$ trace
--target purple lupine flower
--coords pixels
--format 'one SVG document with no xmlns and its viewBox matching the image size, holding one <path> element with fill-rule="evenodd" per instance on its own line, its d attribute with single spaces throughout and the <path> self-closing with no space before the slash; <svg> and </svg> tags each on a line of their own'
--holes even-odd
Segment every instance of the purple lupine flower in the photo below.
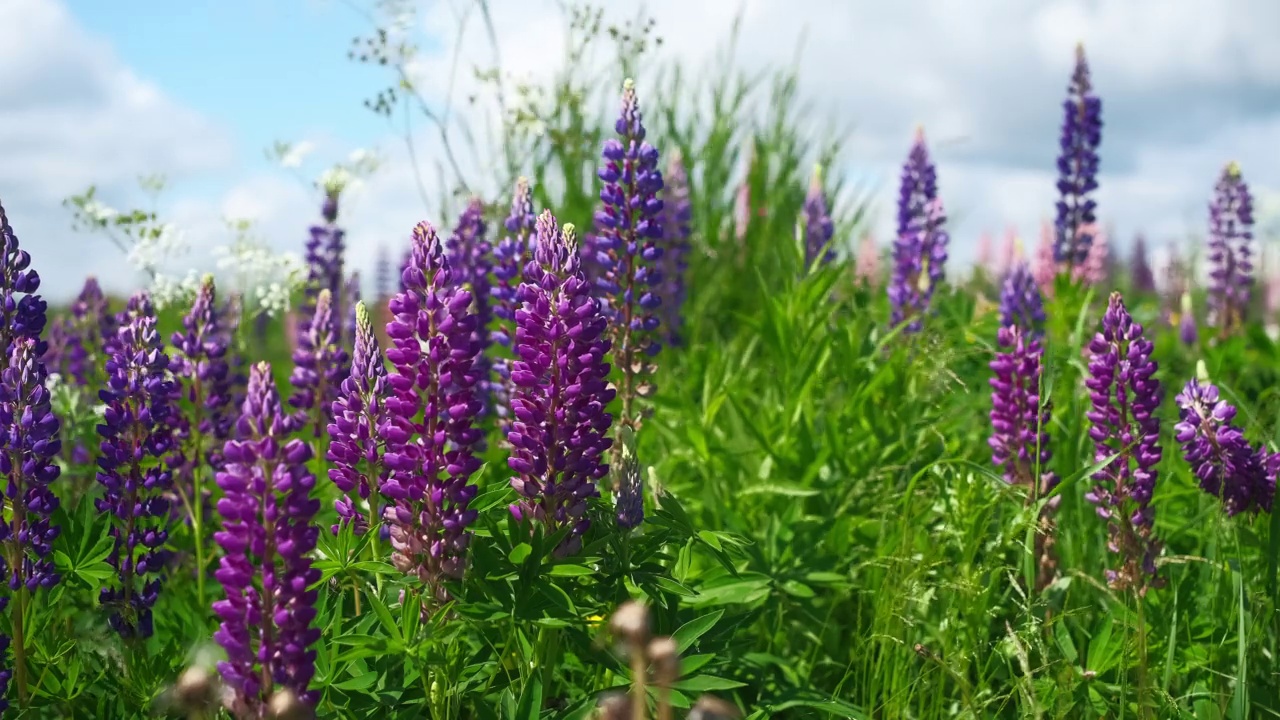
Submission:
<svg viewBox="0 0 1280 720">
<path fill-rule="evenodd" d="M 602 154 L 604 163 L 597 173 L 604 184 L 599 196 L 604 206 L 594 216 L 599 231 L 595 240 L 598 262 L 603 270 L 597 282 L 604 297 L 612 335 L 615 361 L 622 373 L 620 391 L 623 405 L 621 423 L 638 430 L 640 415 L 632 410 L 633 398 L 653 392 L 646 380 L 654 368 L 649 360 L 661 350 L 660 322 L 654 313 L 662 304 L 658 291 L 662 283 L 661 264 L 663 252 L 662 202 L 663 178 L 658 166 L 659 151 L 645 140 L 645 132 L 633 82 L 630 78 L 624 82 L 621 113 L 614 127 L 621 140 L 611 138 L 605 142 Z"/>
<path fill-rule="evenodd" d="M 227 387 L 229 398 L 228 403 L 231 408 L 242 408 L 247 391 L 248 375 L 248 365 L 239 331 L 243 313 L 243 297 L 238 293 L 232 293 L 221 308 L 219 324 L 227 349 L 226 357 L 228 366 Z M 215 429 L 215 437 L 222 441 L 230 439 L 235 423 L 234 412 L 223 413 L 221 426 Z M 211 458 L 221 455 L 222 447 L 215 447 L 211 454 Z"/>
<path fill-rule="evenodd" d="M 309 445 L 298 439 L 288 439 L 288 417 L 283 411 L 269 364 L 261 362 L 251 368 L 247 397 L 236 425 L 236 439 L 228 441 L 224 450 L 226 465 L 217 475 L 217 483 L 224 492 L 216 507 L 224 522 L 214 538 L 224 551 L 215 575 L 227 596 L 211 605 L 221 622 L 213 637 L 226 651 L 228 659 L 217 665 L 226 686 L 234 693 L 231 711 L 239 718 L 265 718 L 268 702 L 277 688 L 293 691 L 301 702 L 313 707 L 320 693 L 307 690 L 315 671 L 316 650 L 308 649 L 321 635 L 314 625 L 317 591 L 308 589 L 322 577 L 308 556 L 316 546 L 319 531 L 311 522 L 321 504 L 310 496 L 316 480 L 306 467 L 313 454 Z"/>
<path fill-rule="evenodd" d="M 622 464 L 619 473 L 619 484 L 616 499 L 615 515 L 618 527 L 625 531 L 638 527 L 644 520 L 644 487 L 640 464 L 634 452 L 623 453 Z"/>
<path fill-rule="evenodd" d="M 613 443 L 607 436 L 613 417 L 605 410 L 616 394 L 608 383 L 610 342 L 605 335 L 608 324 L 601 301 L 593 297 L 582 270 L 571 224 L 560 232 L 550 211 L 544 211 L 538 219 L 534 257 L 524 268 L 524 281 L 518 289 L 516 356 L 511 375 L 515 388 L 512 405 L 515 418 L 507 437 L 512 449 L 507 465 L 517 474 L 510 482 L 522 498 L 511 510 L 518 518 L 537 520 L 552 532 L 568 526 L 573 529 L 558 550 L 563 556 L 577 552 L 590 522 L 586 515 L 587 499 L 598 496 L 596 482 L 609 473 L 604 455 Z"/>
<path fill-rule="evenodd" d="M 114 519 L 110 534 L 115 539 L 109 561 L 118 574 L 118 582 L 101 589 L 100 604 L 111 609 L 110 625 L 124 637 L 148 637 L 153 633 L 152 610 L 163 583 L 162 572 L 169 554 L 164 547 L 167 541 L 173 469 L 177 447 L 176 428 L 181 417 L 176 406 L 177 390 L 169 375 L 169 359 L 156 326 L 156 315 L 149 296 L 144 291 L 130 298 L 107 365 L 108 385 L 99 392 L 105 407 L 102 423 L 96 428 L 101 439 L 97 478 L 105 491 L 95 502 L 96 509 Z"/>
<path fill-rule="evenodd" d="M 479 350 L 475 335 L 478 324 L 471 291 L 455 279 L 436 230 L 424 221 L 414 228 L 410 262 L 401 279 L 406 289 L 389 302 L 395 319 L 386 327 L 393 346 L 385 353 L 394 368 L 386 381 L 392 392 L 386 401 L 388 418 L 378 432 L 388 443 L 383 462 L 393 472 L 381 489 L 392 504 L 385 512 L 393 550 L 392 561 L 397 568 L 427 585 L 426 599 L 446 600 L 445 579 L 461 577 L 471 533 L 467 529 L 478 514 L 467 507 L 477 491 L 468 481 L 481 463 L 475 452 L 484 435 L 474 422 L 482 407 L 475 390 L 480 379 L 475 360 Z"/>
<path fill-rule="evenodd" d="M 946 219 L 942 203 L 937 194 L 936 170 L 927 150 L 923 130 L 918 128 L 915 141 L 903 169 L 898 212 L 898 234 L 893 251 L 894 269 L 888 293 L 892 308 L 891 323 L 895 327 L 905 323 L 907 333 L 921 330 L 923 318 L 938 284 L 944 279 L 948 237 L 943 227 Z"/>
<path fill-rule="evenodd" d="M 663 216 L 664 244 L 661 262 L 662 285 L 659 294 L 664 300 L 659 310 L 667 344 L 677 347 L 683 343 L 683 318 L 690 247 L 692 213 L 687 172 L 680 153 L 676 151 L 670 156 L 663 191 Z"/>
<path fill-rule="evenodd" d="M 332 405 L 333 420 L 328 427 L 331 443 L 326 457 L 332 464 L 328 472 L 329 477 L 343 494 L 334 504 L 341 523 L 332 527 L 335 534 L 344 523 L 352 522 L 357 533 L 366 532 L 373 514 L 379 511 L 380 489 L 387 479 L 388 472 L 382 461 L 386 441 L 380 429 L 387 425 L 387 371 L 366 306 L 360 302 L 356 306 L 356 327 L 351 372 L 342 384 L 339 395 Z M 370 507 L 370 514 L 366 514 L 357 507 L 358 501 L 366 501 Z"/>
<path fill-rule="evenodd" d="M 1251 247 L 1253 219 L 1252 199 L 1247 185 L 1242 178 L 1239 165 L 1233 162 L 1226 166 L 1215 188 L 1215 195 L 1210 207 L 1210 228 L 1208 244 L 1210 319 L 1224 334 L 1232 332 L 1244 322 L 1251 296 L 1254 279 Z"/>
<path fill-rule="evenodd" d="M 340 303 L 343 277 L 345 231 L 336 225 L 338 210 L 338 192 L 327 189 L 322 206 L 323 225 L 313 225 L 310 229 L 310 236 L 305 247 L 305 261 L 307 268 L 307 276 L 304 288 L 304 297 L 300 310 L 300 321 L 299 332 L 305 333 L 315 313 L 315 307 L 321 291 L 328 290 L 335 301 Z"/>
<path fill-rule="evenodd" d="M 354 342 L 357 322 L 356 307 L 362 300 L 360 275 L 358 271 L 354 271 L 347 279 L 342 290 L 341 315 L 342 325 L 338 343 L 345 347 Z M 350 368 L 343 368 L 344 375 Z"/>
<path fill-rule="evenodd" d="M 1190 346 L 1195 345 L 1198 340 L 1198 327 L 1190 293 L 1184 292 L 1181 297 L 1181 311 L 1178 324 L 1179 337 L 1183 344 Z"/>
<path fill-rule="evenodd" d="M 220 325 L 222 318 L 218 310 L 214 281 L 212 275 L 205 275 L 189 313 L 182 319 L 183 330 L 174 332 L 170 340 L 176 350 L 169 365 L 187 402 L 192 404 L 191 429 L 198 437 L 189 459 L 192 470 L 211 460 L 210 451 L 217 449 L 228 439 L 224 433 L 229 426 L 228 417 L 232 412 L 229 370 L 227 361 L 228 337 Z"/>
<path fill-rule="evenodd" d="M 11 353 L 11 345 L 17 338 L 28 337 L 36 342 L 35 351 L 37 356 L 42 357 L 48 347 L 41 337 L 47 322 L 47 304 L 40 295 L 36 294 L 40 284 L 40 277 L 36 270 L 30 268 L 30 255 L 19 247 L 18 239 L 7 218 L 4 208 L 0 205 L 0 239 L 3 243 L 0 259 L 0 342 L 0 363 L 7 363 Z"/>
<path fill-rule="evenodd" d="M 1148 588 L 1157 586 L 1155 559 L 1161 545 L 1153 535 L 1153 513 L 1150 503 L 1157 479 L 1156 466 L 1160 460 L 1158 407 L 1162 388 L 1154 375 L 1158 364 L 1151 359 L 1152 343 L 1143 336 L 1143 327 L 1131 319 L 1119 292 L 1111 294 L 1100 330 L 1090 344 L 1089 376 L 1085 383 L 1091 394 L 1092 409 L 1086 416 L 1092 424 L 1089 433 L 1095 445 L 1095 463 L 1118 456 L 1094 475 L 1095 484 L 1085 497 L 1097 506 L 1098 515 L 1108 521 L 1109 549 L 1121 556 L 1120 570 L 1107 570 L 1108 583 L 1117 590 L 1132 589 L 1143 595 Z"/>
<path fill-rule="evenodd" d="M 1038 286 L 1027 262 L 1018 262 L 1010 270 L 1002 285 L 999 308 L 1000 322 L 1002 326 L 1015 325 L 1022 329 L 1024 335 L 1036 338 L 1043 336 L 1043 326 L 1046 318 L 1043 306 L 1043 299 Z"/>
<path fill-rule="evenodd" d="M 527 178 L 519 177 L 513 195 L 510 213 L 504 224 L 507 233 L 494 248 L 494 284 L 492 290 L 493 312 L 497 319 L 497 325 L 492 334 L 493 342 L 510 349 L 515 329 L 516 294 L 522 268 L 531 256 L 530 241 L 535 221 L 531 190 Z M 512 388 L 510 380 L 511 360 L 507 357 L 498 357 L 493 360 L 494 384 L 492 402 L 504 438 L 508 429 L 510 396 Z"/>
<path fill-rule="evenodd" d="M 802 209 L 802 226 L 805 254 L 805 268 L 807 269 L 819 262 L 825 264 L 835 261 L 836 253 L 831 243 L 834 233 L 834 226 L 828 207 L 822 181 L 822 167 L 815 167 Z"/>
<path fill-rule="evenodd" d="M 375 300 L 379 305 L 392 295 L 393 290 L 392 279 L 392 265 L 389 251 L 385 245 L 380 245 L 376 261 L 375 276 Z"/>
<path fill-rule="evenodd" d="M 1237 408 L 1220 398 L 1217 386 L 1191 379 L 1176 398 L 1181 420 L 1175 427 L 1176 438 L 1182 445 L 1185 459 L 1192 468 L 1204 491 L 1220 499 L 1229 515 L 1262 509 L 1270 513 L 1275 492 L 1275 474 L 1269 473 L 1268 454 L 1265 449 L 1254 449 L 1233 422 Z"/>
<path fill-rule="evenodd" d="M 1096 219 L 1096 203 L 1090 195 L 1098 187 L 1099 149 L 1102 128 L 1101 101 L 1093 92 L 1083 44 L 1076 47 L 1076 63 L 1068 88 L 1068 98 L 1063 102 L 1064 116 L 1060 144 L 1057 213 L 1056 217 L 1054 254 L 1056 263 L 1065 264 L 1069 272 L 1086 262 L 1092 242 Z"/>
<path fill-rule="evenodd" d="M 997 337 L 998 345 L 1005 350 L 998 353 L 989 366 L 995 375 L 990 379 L 992 406 L 990 415 L 993 431 L 990 441 L 993 464 L 1002 468 L 1006 483 L 1041 488 L 1046 492 L 1052 489 L 1053 482 L 1043 482 L 1050 474 L 1046 467 L 1052 456 L 1049 443 L 1050 410 L 1047 403 L 1042 404 L 1040 387 L 1043 352 L 1040 340 L 1018 325 L 1011 324 L 1000 327 Z"/>
<path fill-rule="evenodd" d="M 298 337 L 298 346 L 293 355 L 295 366 L 290 379 L 293 391 L 288 401 L 294 411 L 290 427 L 299 430 L 311 427 L 313 439 L 321 439 L 331 419 L 329 415 L 349 361 L 346 351 L 338 345 L 336 337 L 337 323 L 334 313 L 333 297 L 327 289 L 323 289 L 317 297 L 314 316 Z"/>
<path fill-rule="evenodd" d="M 1135 240 L 1130 263 L 1131 281 L 1134 291 L 1141 293 L 1154 293 L 1156 289 L 1154 272 L 1151 265 L 1147 248 L 1145 237 L 1139 233 Z"/>
<path fill-rule="evenodd" d="M 70 317 L 54 317 L 47 323 L 46 340 L 46 350 L 44 359 L 48 372 L 55 374 L 63 378 L 69 378 L 68 363 L 68 353 L 78 341 L 73 330 Z"/>
<path fill-rule="evenodd" d="M 478 347 L 476 359 L 479 380 L 476 390 L 483 409 L 480 414 L 487 415 L 492 408 L 494 385 L 492 378 L 491 358 L 487 351 L 491 342 L 489 327 L 494 316 L 490 276 L 493 269 L 493 251 L 491 243 L 486 239 L 487 225 L 484 220 L 484 204 L 477 198 L 472 198 L 460 216 L 457 226 L 446 243 L 446 250 L 453 281 L 469 288 L 472 298 L 472 311 L 475 315 L 474 341 Z"/>
<path fill-rule="evenodd" d="M 106 342 L 114 337 L 117 329 L 116 316 L 108 310 L 108 301 L 95 277 L 89 276 L 76 300 L 71 305 L 71 330 L 74 339 L 68 345 L 65 363 L 66 370 L 70 380 L 81 387 L 96 389 L 104 383 L 103 370 L 106 359 Z"/>
</svg>

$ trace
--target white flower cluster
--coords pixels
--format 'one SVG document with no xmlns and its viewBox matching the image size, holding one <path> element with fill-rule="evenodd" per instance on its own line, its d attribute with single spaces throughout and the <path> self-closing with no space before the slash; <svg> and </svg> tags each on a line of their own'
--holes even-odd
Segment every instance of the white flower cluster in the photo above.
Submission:
<svg viewBox="0 0 1280 720">
<path fill-rule="evenodd" d="M 260 312 L 272 316 L 289 311 L 291 295 L 305 282 L 305 269 L 300 257 L 295 253 L 273 253 L 271 249 L 249 234 L 250 225 L 242 220 L 230 223 L 236 233 L 236 239 L 228 245 L 212 250 L 218 258 L 218 268 L 231 271 L 236 290 L 242 293 L 248 302 L 247 313 L 254 316 Z"/>
</svg>

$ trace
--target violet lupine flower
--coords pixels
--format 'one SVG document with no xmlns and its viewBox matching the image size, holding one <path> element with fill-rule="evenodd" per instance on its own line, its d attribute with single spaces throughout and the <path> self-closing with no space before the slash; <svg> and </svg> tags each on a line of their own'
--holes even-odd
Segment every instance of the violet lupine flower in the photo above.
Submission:
<svg viewBox="0 0 1280 720">
<path fill-rule="evenodd" d="M 1043 351 L 1039 339 L 1027 334 L 1023 327 L 1009 323 L 998 330 L 997 341 L 1003 352 L 999 352 L 989 366 L 995 375 L 988 381 L 992 389 L 992 409 L 990 415 L 993 433 L 989 440 L 994 465 L 1002 468 L 1007 483 L 1040 488 L 1045 492 L 1052 489 L 1052 482 L 1045 483 L 1043 479 L 1050 475 L 1046 468 L 1052 456 L 1049 444 L 1050 409 L 1046 403 L 1042 405 L 1040 387 Z"/>
<path fill-rule="evenodd" d="M 379 304 L 392 295 L 392 266 L 389 251 L 385 245 L 380 245 L 376 261 L 375 276 L 375 299 Z"/>
<path fill-rule="evenodd" d="M 1230 517 L 1245 511 L 1271 510 L 1275 491 L 1275 474 L 1269 471 L 1269 452 L 1251 446 L 1241 431 L 1232 424 L 1237 412 L 1234 406 L 1220 398 L 1218 388 L 1212 384 L 1202 384 L 1192 378 L 1176 398 L 1180 413 L 1180 422 L 1175 426 L 1176 438 L 1182 445 L 1185 459 L 1192 468 L 1204 491 L 1220 499 Z"/>
<path fill-rule="evenodd" d="M 929 156 L 922 130 L 918 130 L 915 141 L 904 166 L 899 200 L 898 235 L 894 250 L 894 273 L 888 292 L 892 307 L 891 324 L 897 326 L 906 323 L 906 332 L 918 332 L 922 326 L 922 320 L 937 286 L 944 278 L 944 266 L 947 256 L 948 237 L 943 227 L 946 217 L 941 201 L 937 196 L 936 170 Z"/>
<path fill-rule="evenodd" d="M 1215 195 L 1210 207 L 1210 230 L 1208 242 L 1210 317 L 1223 333 L 1230 333 L 1243 323 L 1249 305 L 1254 280 L 1251 248 L 1253 219 L 1252 200 L 1248 187 L 1242 178 L 1238 164 L 1233 162 L 1227 165 L 1215 188 Z"/>
<path fill-rule="evenodd" d="M 1154 273 L 1150 261 L 1144 235 L 1139 234 L 1135 240 L 1130 262 L 1131 281 L 1134 291 L 1141 293 L 1152 293 L 1156 290 Z"/>
<path fill-rule="evenodd" d="M 231 408 L 241 408 L 247 393 L 248 373 L 248 363 L 238 334 L 243 314 L 243 299 L 239 293 L 232 293 L 222 307 L 220 314 L 219 326 L 227 348 L 228 384 L 229 404 Z M 222 424 L 215 432 L 215 436 L 222 442 L 230 438 L 235 422 L 234 413 L 228 412 L 221 415 Z M 221 456 L 221 447 L 215 447 L 211 457 Z"/>
<path fill-rule="evenodd" d="M 356 306 L 362 301 L 360 273 L 356 271 L 349 276 L 344 284 L 343 289 L 342 301 L 340 305 L 342 309 L 342 327 L 339 336 L 339 343 L 345 347 L 348 343 L 353 343 L 356 331 L 357 320 L 356 315 Z M 349 368 L 343 368 L 345 372 Z"/>
<path fill-rule="evenodd" d="M 616 500 L 615 516 L 618 527 L 624 531 L 633 529 L 641 524 L 644 518 L 643 491 L 644 487 L 640 464 L 634 452 L 624 452 L 619 475 L 619 484 Z"/>
<path fill-rule="evenodd" d="M 355 310 L 357 318 L 351 372 L 342 384 L 339 395 L 332 405 L 333 421 L 327 426 L 331 441 L 326 457 L 332 464 L 328 472 L 329 477 L 344 495 L 334 502 L 340 521 L 331 529 L 336 533 L 344 523 L 353 523 L 355 532 L 360 535 L 368 529 L 372 516 L 379 511 L 380 489 L 387 479 L 388 472 L 382 460 L 386 442 L 380 430 L 387 424 L 387 371 L 366 306 L 358 302 Z M 370 508 L 368 515 L 356 507 L 359 501 L 366 501 Z"/>
<path fill-rule="evenodd" d="M 558 550 L 563 555 L 575 554 L 581 547 L 581 535 L 591 526 L 586 514 L 588 498 L 599 496 L 596 483 L 610 471 L 604 456 L 613 443 L 607 435 L 614 418 L 605 410 L 616 394 L 607 382 L 610 366 L 605 360 L 611 344 L 605 335 L 608 325 L 601 301 L 593 297 L 582 270 L 571 224 L 559 231 L 549 210 L 538 217 L 534 257 L 524 268 L 524 280 L 518 291 L 516 354 L 512 375 L 515 388 L 512 404 L 515 418 L 507 437 L 512 449 L 507 465 L 517 474 L 510 482 L 522 499 L 510 508 L 517 518 L 534 520 L 545 525 L 549 534 L 568 526 L 573 529 Z"/>
<path fill-rule="evenodd" d="M 100 604 L 111 609 L 110 625 L 124 637 L 148 637 L 153 633 L 152 610 L 163 583 L 162 572 L 169 554 L 166 550 L 174 458 L 177 442 L 176 427 L 181 418 L 175 403 L 177 391 L 169 375 L 169 360 L 156 326 L 156 315 L 148 293 L 135 294 L 129 301 L 107 366 L 108 386 L 99 392 L 106 409 L 97 430 L 101 439 L 97 479 L 104 489 L 103 496 L 95 500 L 95 509 L 114 518 L 109 532 L 115 541 L 108 561 L 118 572 L 118 582 L 101 589 Z"/>
<path fill-rule="evenodd" d="M 1017 325 L 1027 337 L 1037 338 L 1043 336 L 1043 325 L 1046 319 L 1042 296 L 1029 267 L 1025 262 L 1020 262 L 1012 268 L 1002 284 L 999 308 L 1001 326 Z"/>
<path fill-rule="evenodd" d="M 1093 239 L 1090 229 L 1094 229 L 1096 204 L 1090 195 L 1098 187 L 1099 149 L 1102 128 L 1101 101 L 1093 92 L 1083 44 L 1076 47 L 1076 63 L 1068 89 L 1068 98 L 1063 102 L 1064 116 L 1060 144 L 1057 213 L 1055 225 L 1054 259 L 1071 271 L 1086 262 Z"/>
<path fill-rule="evenodd" d="M 108 311 L 108 302 L 95 277 L 89 276 L 76 300 L 71 305 L 71 324 L 72 340 L 68 343 L 65 364 L 69 379 L 79 386 L 96 389 L 104 382 L 103 369 L 106 359 L 105 347 L 108 340 L 114 338 L 117 327 L 115 315 Z"/>
<path fill-rule="evenodd" d="M 663 192 L 663 216 L 664 244 L 661 261 L 662 284 L 659 293 L 663 300 L 659 313 L 667 344 L 677 347 L 683 343 L 683 318 L 691 234 L 692 208 L 690 200 L 688 176 L 680 154 L 678 150 L 670 156 Z"/>
<path fill-rule="evenodd" d="M 445 245 L 453 281 L 469 287 L 472 297 L 472 310 L 475 315 L 474 341 L 478 347 L 476 359 L 479 382 L 476 389 L 483 408 L 480 414 L 487 415 L 492 408 L 494 386 L 492 378 L 491 358 L 487 351 L 491 341 L 489 330 L 493 316 L 490 274 L 493 268 L 493 253 L 491 244 L 486 238 L 487 225 L 484 220 L 484 205 L 478 198 L 472 198 L 460 216 L 456 228 Z"/>
<path fill-rule="evenodd" d="M 17 338 L 28 337 L 36 342 L 35 353 L 42 358 L 48 346 L 40 337 L 47 322 L 47 304 L 37 292 L 40 284 L 40 277 L 36 270 L 30 268 L 30 255 L 19 247 L 18 239 L 7 218 L 4 208 L 0 205 L 0 241 L 4 242 L 0 258 L 0 363 L 7 363 L 11 353 L 11 345 Z"/>
<path fill-rule="evenodd" d="M 531 238 L 535 222 L 532 194 L 527 178 L 519 177 L 513 195 L 510 213 L 504 224 L 507 233 L 494 249 L 495 261 L 493 271 L 495 282 L 492 289 L 493 312 L 497 319 L 497 325 L 492 334 L 492 340 L 505 348 L 511 347 L 515 329 L 516 295 L 522 269 L 531 256 Z M 509 406 L 512 387 L 510 382 L 511 360 L 505 356 L 493 359 L 494 382 L 492 402 L 504 438 L 509 426 Z"/>
<path fill-rule="evenodd" d="M 338 210 L 338 193 L 333 191 L 327 191 L 321 208 L 325 225 L 313 225 L 310 229 L 310 236 L 305 247 L 305 261 L 307 268 L 307 276 L 304 288 L 304 298 L 300 308 L 299 332 L 305 333 L 315 312 L 315 307 L 319 293 L 327 289 L 333 298 L 340 302 L 343 276 L 344 231 L 336 225 Z"/>
<path fill-rule="evenodd" d="M 479 350 L 475 335 L 478 325 L 471 291 L 455 279 L 438 235 L 430 223 L 422 222 L 414 229 L 410 262 L 401 279 L 406 289 L 389 302 L 395 319 L 386 327 L 393 346 L 385 353 L 394 368 L 386 381 L 393 394 L 386 400 L 388 418 L 379 433 L 388 443 L 383 463 L 393 472 L 381 490 L 393 504 L 384 511 L 392 547 L 392 564 L 427 585 L 426 598 L 444 601 L 449 597 L 443 581 L 461 576 L 471 535 L 467 528 L 478 514 L 467 507 L 476 494 L 476 486 L 467 483 L 481 463 L 474 453 L 484 434 L 473 422 L 483 408 L 475 389 L 480 379 L 475 361 Z"/>
<path fill-rule="evenodd" d="M 311 437 L 321 439 L 331 419 L 329 415 L 343 377 L 348 369 L 349 358 L 345 350 L 338 345 L 332 295 L 324 288 L 317 297 L 314 317 L 298 335 L 298 345 L 293 354 L 295 366 L 290 379 L 293 390 L 288 402 L 294 410 L 290 426 L 296 430 L 311 427 Z"/>
<path fill-rule="evenodd" d="M 64 316 L 52 318 L 47 324 L 46 339 L 46 349 L 44 360 L 48 371 L 63 378 L 69 377 L 68 366 L 68 353 L 72 346 L 77 340 L 72 329 L 70 318 Z"/>
<path fill-rule="evenodd" d="M 1155 559 L 1161 544 L 1153 535 L 1153 511 L 1149 506 L 1157 479 L 1156 466 L 1161 458 L 1157 411 L 1161 394 L 1160 382 L 1154 378 L 1158 363 L 1151 359 L 1152 343 L 1143 336 L 1143 327 L 1132 320 L 1119 293 L 1112 293 L 1099 331 L 1090 344 L 1089 376 L 1085 383 L 1091 392 L 1092 410 L 1086 414 L 1091 424 L 1089 433 L 1095 444 L 1095 463 L 1118 456 L 1094 476 L 1095 484 L 1085 497 L 1097 506 L 1098 515 L 1108 521 L 1109 549 L 1121 555 L 1121 569 L 1106 571 L 1109 584 L 1117 590 L 1133 589 L 1141 595 L 1161 582 L 1156 577 Z"/>
<path fill-rule="evenodd" d="M 176 350 L 169 365 L 185 398 L 193 406 L 192 429 L 199 436 L 190 460 L 193 469 L 211 459 L 207 453 L 225 443 L 229 425 L 227 416 L 232 412 L 228 361 L 228 338 L 220 325 L 222 318 L 218 310 L 213 276 L 205 275 L 190 310 L 183 320 L 183 330 L 173 333 L 171 341 Z"/>
<path fill-rule="evenodd" d="M 214 538 L 224 551 L 215 575 L 227 595 L 211 607 L 222 623 L 213 638 L 226 650 L 228 658 L 217 665 L 225 684 L 234 694 L 231 710 L 238 717 L 265 718 L 268 702 L 278 687 L 292 691 L 305 704 L 314 706 L 319 693 L 307 690 L 314 673 L 315 651 L 309 648 L 321 635 L 313 625 L 317 592 L 308 589 L 322 577 L 308 556 L 316 547 L 318 528 L 310 524 L 321 502 L 310 497 L 316 481 L 306 467 L 313 454 L 308 444 L 298 439 L 288 439 L 288 417 L 282 409 L 269 364 L 261 362 L 251 368 L 247 397 L 236 425 L 236 437 L 225 445 L 226 466 L 217 474 L 217 483 L 224 492 L 216 507 L 224 522 Z"/>
<path fill-rule="evenodd" d="M 834 226 L 829 210 L 822 183 L 822 169 L 819 165 L 814 170 L 802 208 L 804 246 L 805 250 L 805 269 L 811 268 L 816 263 L 828 264 L 835 260 L 836 254 L 831 244 L 834 233 Z"/>
<path fill-rule="evenodd" d="M 649 359 L 657 355 L 662 346 L 658 334 L 660 322 L 654 313 L 663 304 L 658 292 L 662 282 L 661 265 L 663 250 L 660 243 L 663 237 L 661 192 L 664 186 L 662 174 L 658 167 L 659 151 L 645 140 L 645 131 L 633 81 L 629 79 L 624 83 L 621 114 L 614 126 L 621 139 L 607 139 L 602 152 L 604 163 L 597 173 L 604 184 L 599 195 L 604 207 L 594 215 L 599 232 L 596 238 L 597 260 L 604 270 L 598 281 L 606 302 L 616 362 L 622 372 L 620 391 L 623 404 L 621 422 L 637 430 L 641 417 L 631 409 L 636 395 L 649 395 L 653 389 L 646 381 L 654 368 Z"/>
</svg>

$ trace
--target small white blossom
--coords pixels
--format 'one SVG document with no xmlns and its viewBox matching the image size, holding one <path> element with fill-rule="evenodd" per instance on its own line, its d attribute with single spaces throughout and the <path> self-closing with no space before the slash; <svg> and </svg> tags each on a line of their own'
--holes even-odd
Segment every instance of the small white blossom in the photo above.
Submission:
<svg viewBox="0 0 1280 720">
<path fill-rule="evenodd" d="M 286 145 L 287 149 L 281 154 L 279 162 L 282 167 L 289 168 L 295 168 L 300 167 L 305 158 L 315 150 L 315 146 L 312 142 L 304 140 L 292 145 Z"/>
<path fill-rule="evenodd" d="M 82 208 L 83 212 L 95 222 L 104 223 L 118 216 L 118 211 L 95 199 L 84 204 Z"/>
</svg>

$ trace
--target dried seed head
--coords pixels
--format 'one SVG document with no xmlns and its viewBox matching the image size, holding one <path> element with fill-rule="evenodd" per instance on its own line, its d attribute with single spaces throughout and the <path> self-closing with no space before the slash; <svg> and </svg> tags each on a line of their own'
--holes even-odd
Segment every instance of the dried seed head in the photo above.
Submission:
<svg viewBox="0 0 1280 720">
<path fill-rule="evenodd" d="M 661 637 L 650 641 L 648 648 L 648 655 L 654 667 L 655 678 L 660 685 L 671 685 L 679 675 L 679 657 L 676 643 L 671 637 Z"/>
<path fill-rule="evenodd" d="M 737 707 L 730 703 L 710 695 L 702 695 L 688 716 L 688 720 L 736 720 L 741 717 L 741 713 Z"/>
<path fill-rule="evenodd" d="M 216 679 L 205 667 L 197 665 L 189 668 L 180 676 L 173 690 L 176 703 L 183 711 L 194 711 L 206 709 L 213 704 L 216 699 Z"/>
<path fill-rule="evenodd" d="M 268 705 L 269 717 L 275 720 L 311 720 L 315 717 L 310 707 L 303 703 L 292 690 L 286 688 L 276 691 L 272 696 Z"/>
<path fill-rule="evenodd" d="M 637 647 L 642 647 L 648 639 L 649 633 L 649 620 L 647 608 L 643 603 L 632 600 L 624 603 L 616 610 L 611 622 L 611 628 L 614 634 Z"/>
<path fill-rule="evenodd" d="M 595 717 L 599 720 L 630 720 L 632 713 L 629 697 L 623 693 L 613 693 L 601 697 L 597 705 Z"/>
</svg>

